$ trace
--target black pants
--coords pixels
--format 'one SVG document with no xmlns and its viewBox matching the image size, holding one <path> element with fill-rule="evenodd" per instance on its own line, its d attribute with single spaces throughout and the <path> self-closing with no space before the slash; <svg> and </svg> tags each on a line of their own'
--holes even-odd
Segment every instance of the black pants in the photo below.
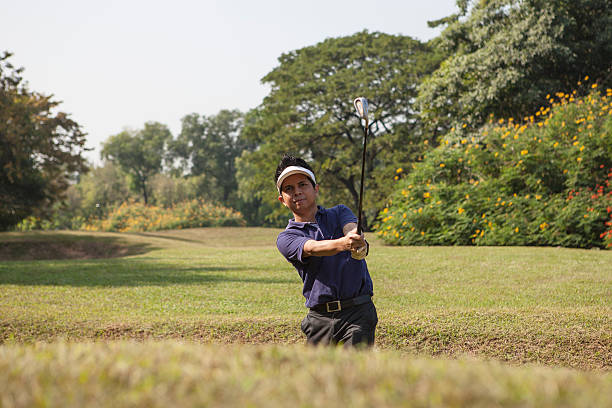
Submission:
<svg viewBox="0 0 612 408">
<path fill-rule="evenodd" d="M 375 330 L 378 320 L 376 309 L 372 301 L 337 312 L 323 313 L 315 311 L 311 309 L 301 323 L 301 329 L 306 335 L 308 344 L 316 345 L 321 344 L 327 345 L 342 344 L 346 347 L 357 346 L 370 346 L 374 345 Z"/>
</svg>

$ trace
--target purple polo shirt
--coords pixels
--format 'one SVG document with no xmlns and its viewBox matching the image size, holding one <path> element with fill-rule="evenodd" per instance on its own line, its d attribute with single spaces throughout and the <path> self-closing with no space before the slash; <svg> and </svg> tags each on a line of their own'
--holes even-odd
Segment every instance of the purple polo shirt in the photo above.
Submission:
<svg viewBox="0 0 612 408">
<path fill-rule="evenodd" d="M 373 295 L 373 286 L 365 260 L 356 260 L 352 258 L 349 251 L 344 251 L 332 256 L 315 257 L 303 257 L 303 250 L 305 242 L 309 240 L 330 240 L 343 237 L 343 227 L 348 223 L 352 222 L 356 223 L 357 219 L 350 209 L 342 204 L 328 209 L 318 206 L 315 223 L 307 223 L 290 220 L 285 230 L 278 235 L 277 246 L 282 255 L 295 267 L 303 281 L 303 294 L 306 299 L 305 307 L 309 307 L 335 300 L 343 300 L 366 294 Z"/>
</svg>

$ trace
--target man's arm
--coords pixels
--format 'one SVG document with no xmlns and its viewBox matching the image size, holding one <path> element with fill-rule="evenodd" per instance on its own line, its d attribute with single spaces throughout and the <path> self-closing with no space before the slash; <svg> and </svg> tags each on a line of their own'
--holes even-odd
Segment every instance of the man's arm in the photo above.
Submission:
<svg viewBox="0 0 612 408">
<path fill-rule="evenodd" d="M 355 250 L 366 245 L 363 235 L 359 235 L 356 233 L 357 223 L 347 223 L 343 228 L 344 237 L 333 240 L 321 240 L 323 241 L 309 240 L 304 243 L 303 254 L 304 257 L 315 256 L 331 256 L 343 251 Z"/>
</svg>

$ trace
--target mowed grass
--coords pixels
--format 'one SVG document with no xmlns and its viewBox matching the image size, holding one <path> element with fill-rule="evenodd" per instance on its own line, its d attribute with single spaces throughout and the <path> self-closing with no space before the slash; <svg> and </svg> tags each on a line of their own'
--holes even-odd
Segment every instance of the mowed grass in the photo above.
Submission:
<svg viewBox="0 0 612 408">
<path fill-rule="evenodd" d="M 222 407 L 331 407 L 586 407 L 612 407 L 612 373 L 605 374 L 539 366 L 515 367 L 510 365 L 466 359 L 446 360 L 420 357 L 407 358 L 396 351 L 366 352 L 308 348 L 301 346 L 202 345 L 168 340 L 161 342 L 60 343 L 27 345 L 7 345 L 0 347 L 0 407 L 120 407 L 124 406 L 147 407 L 217 406 Z"/>
<path fill-rule="evenodd" d="M 299 323 L 306 311 L 301 294 L 301 282 L 295 270 L 276 252 L 275 241 L 279 230 L 256 228 L 208 228 L 137 234 L 87 233 L 5 233 L 0 235 L 0 242 L 21 252 L 19 242 L 72 242 L 76 240 L 103 241 L 123 245 L 129 255 L 121 258 L 0 261 L 0 341 L 4 343 L 51 341 L 180 339 L 222 343 L 303 343 Z M 535 363 L 592 370 L 610 370 L 612 366 L 612 252 L 555 248 L 469 247 L 385 247 L 371 235 L 372 249 L 367 261 L 374 281 L 375 299 L 379 315 L 376 349 L 400 351 L 402 355 L 465 356 L 506 361 L 514 364 Z"/>
</svg>

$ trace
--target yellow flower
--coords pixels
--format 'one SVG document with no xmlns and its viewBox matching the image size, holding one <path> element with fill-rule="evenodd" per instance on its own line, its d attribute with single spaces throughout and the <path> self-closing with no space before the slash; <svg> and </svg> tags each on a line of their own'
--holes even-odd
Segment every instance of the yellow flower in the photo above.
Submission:
<svg viewBox="0 0 612 408">
<path fill-rule="evenodd" d="M 596 83 L 592 84 L 592 86 L 593 90 L 595 87 L 596 89 L 598 85 L 597 84 L 597 83 Z"/>
<path fill-rule="evenodd" d="M 461 214 L 466 211 L 462 208 L 458 208 L 458 213 Z"/>
<path fill-rule="evenodd" d="M 424 198 L 428 198 L 430 197 L 430 193 L 429 192 L 425 192 L 423 195 Z"/>
<path fill-rule="evenodd" d="M 517 226 L 514 231 L 516 232 L 514 233 L 518 233 L 519 232 L 519 228 Z"/>
<path fill-rule="evenodd" d="M 584 81 L 588 81 L 589 77 L 588 74 L 586 77 L 585 75 Z"/>
<path fill-rule="evenodd" d="M 439 167 L 443 168 L 444 166 L 445 168 L 445 164 L 444 163 L 440 163 Z"/>
<path fill-rule="evenodd" d="M 539 226 L 541 230 L 543 230 L 547 228 L 548 226 L 549 225 L 545 222 L 541 224 L 539 225 L 541 226 Z"/>
<path fill-rule="evenodd" d="M 403 170 L 401 167 L 397 169 L 396 172 L 397 173 L 401 173 Z"/>
<path fill-rule="evenodd" d="M 520 153 L 522 154 L 520 155 L 524 155 L 528 154 L 528 150 L 522 150 Z"/>
<path fill-rule="evenodd" d="M 577 159 L 578 162 L 581 162 L 582 160 L 581 156 L 580 158 L 579 156 Z"/>
</svg>

